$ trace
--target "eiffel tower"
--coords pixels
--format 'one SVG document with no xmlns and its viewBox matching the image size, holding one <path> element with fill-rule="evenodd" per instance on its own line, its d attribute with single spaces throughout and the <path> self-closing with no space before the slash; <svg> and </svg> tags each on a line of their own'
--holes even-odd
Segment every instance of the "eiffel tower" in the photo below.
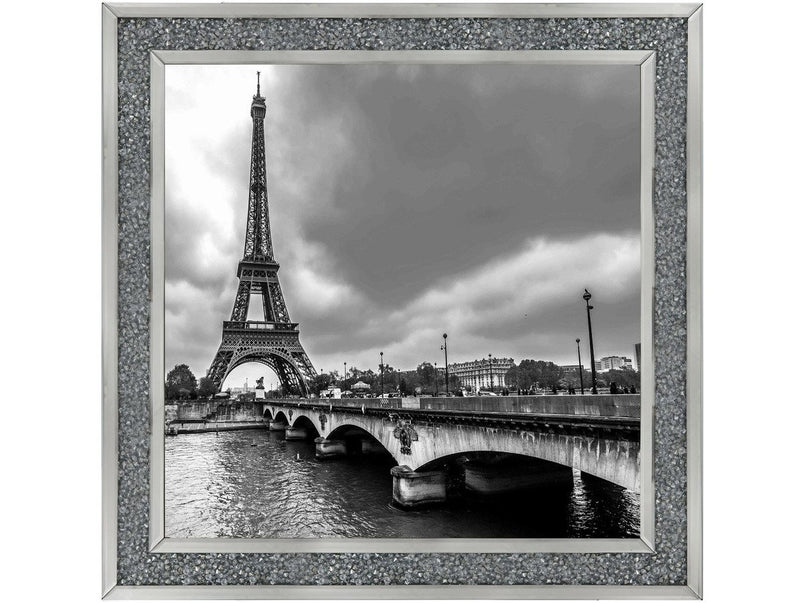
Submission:
<svg viewBox="0 0 804 603">
<path fill-rule="evenodd" d="M 264 126 L 266 111 L 265 98 L 260 95 L 259 71 L 257 77 L 257 94 L 252 97 L 251 112 L 253 127 L 248 211 L 243 259 L 238 264 L 237 275 L 239 282 L 230 320 L 223 322 L 222 341 L 207 374 L 219 391 L 228 374 L 239 365 L 249 362 L 259 362 L 271 368 L 280 380 L 283 394 L 307 396 L 309 383 L 315 376 L 315 370 L 299 340 L 298 323 L 291 322 L 277 275 L 279 265 L 274 259 L 268 211 Z M 250 298 L 253 293 L 261 295 L 264 321 L 247 321 Z"/>
</svg>

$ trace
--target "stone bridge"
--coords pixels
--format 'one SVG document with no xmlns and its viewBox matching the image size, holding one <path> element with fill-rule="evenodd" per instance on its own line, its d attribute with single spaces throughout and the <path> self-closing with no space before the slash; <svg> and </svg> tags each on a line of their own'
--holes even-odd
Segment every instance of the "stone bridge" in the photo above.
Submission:
<svg viewBox="0 0 804 603">
<path fill-rule="evenodd" d="M 346 399 L 319 400 L 291 399 L 266 400 L 261 409 L 272 430 L 283 430 L 287 439 L 315 438 L 317 458 L 332 458 L 354 452 L 388 452 L 398 464 L 392 470 L 395 501 L 403 506 L 413 506 L 443 500 L 446 496 L 446 462 L 457 459 L 463 462 L 465 484 L 468 489 L 483 492 L 494 492 L 537 483 L 547 475 L 563 468 L 573 468 L 637 492 L 640 488 L 640 462 L 639 439 L 640 395 L 589 395 L 482 398 Z M 524 471 L 510 459 L 528 457 L 544 462 L 540 471 Z M 472 461 L 481 454 L 486 462 Z"/>
</svg>

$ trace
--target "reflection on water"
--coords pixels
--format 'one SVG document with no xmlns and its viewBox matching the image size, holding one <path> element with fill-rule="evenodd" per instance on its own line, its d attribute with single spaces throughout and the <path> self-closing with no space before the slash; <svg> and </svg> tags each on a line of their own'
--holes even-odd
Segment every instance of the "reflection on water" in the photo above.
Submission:
<svg viewBox="0 0 804 603">
<path fill-rule="evenodd" d="M 394 464 L 390 457 L 355 456 L 321 462 L 316 460 L 312 442 L 286 441 L 281 433 L 259 430 L 182 435 L 166 438 L 166 535 L 170 537 L 384 537 L 421 538 L 468 537 L 636 537 L 639 530 L 639 495 L 597 479 L 574 473 L 572 487 L 522 492 L 492 499 L 456 498 L 441 506 L 415 511 L 401 511 L 392 505 L 392 480 L 389 471 Z"/>
</svg>

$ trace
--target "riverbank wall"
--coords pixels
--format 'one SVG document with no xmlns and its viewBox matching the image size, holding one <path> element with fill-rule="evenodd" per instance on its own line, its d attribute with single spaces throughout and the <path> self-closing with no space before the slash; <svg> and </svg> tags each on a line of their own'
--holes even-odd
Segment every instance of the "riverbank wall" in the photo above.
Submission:
<svg viewBox="0 0 804 603">
<path fill-rule="evenodd" d="M 267 428 L 267 423 L 263 420 L 262 411 L 262 402 L 240 401 L 235 402 L 210 400 L 182 402 L 165 405 L 165 432 L 182 434 L 226 431 Z"/>
<path fill-rule="evenodd" d="M 199 401 L 181 402 L 171 405 L 166 405 L 166 418 L 168 417 L 167 406 L 173 406 L 175 415 L 172 420 L 177 421 L 196 421 L 200 420 L 213 421 L 250 421 L 262 419 L 262 402 L 220 401 L 213 400 L 209 401 Z"/>
<path fill-rule="evenodd" d="M 237 421 L 195 422 L 191 422 L 187 423 L 175 421 L 168 425 L 167 430 L 168 435 L 172 435 L 231 431 L 261 429 L 267 429 L 266 423 L 261 420 L 259 421 Z"/>
</svg>

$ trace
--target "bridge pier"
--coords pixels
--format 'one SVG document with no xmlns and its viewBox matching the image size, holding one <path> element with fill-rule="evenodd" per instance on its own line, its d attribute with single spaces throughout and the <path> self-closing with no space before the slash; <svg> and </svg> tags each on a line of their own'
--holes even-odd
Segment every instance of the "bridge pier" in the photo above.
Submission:
<svg viewBox="0 0 804 603">
<path fill-rule="evenodd" d="M 432 471 L 418 472 L 405 465 L 391 468 L 391 474 L 393 478 L 393 499 L 396 504 L 404 508 L 413 508 L 425 505 L 444 502 L 446 498 L 446 471 Z"/>
<path fill-rule="evenodd" d="M 303 427 L 297 427 L 285 426 L 285 440 L 303 440 L 307 439 L 307 429 Z"/>
<path fill-rule="evenodd" d="M 316 458 L 320 460 L 344 456 L 348 453 L 345 440 L 331 440 L 321 437 L 316 437 L 315 442 L 316 447 L 315 454 Z"/>
<path fill-rule="evenodd" d="M 287 424 L 279 421 L 271 420 L 269 423 L 269 431 L 283 431 L 287 428 Z"/>
</svg>

